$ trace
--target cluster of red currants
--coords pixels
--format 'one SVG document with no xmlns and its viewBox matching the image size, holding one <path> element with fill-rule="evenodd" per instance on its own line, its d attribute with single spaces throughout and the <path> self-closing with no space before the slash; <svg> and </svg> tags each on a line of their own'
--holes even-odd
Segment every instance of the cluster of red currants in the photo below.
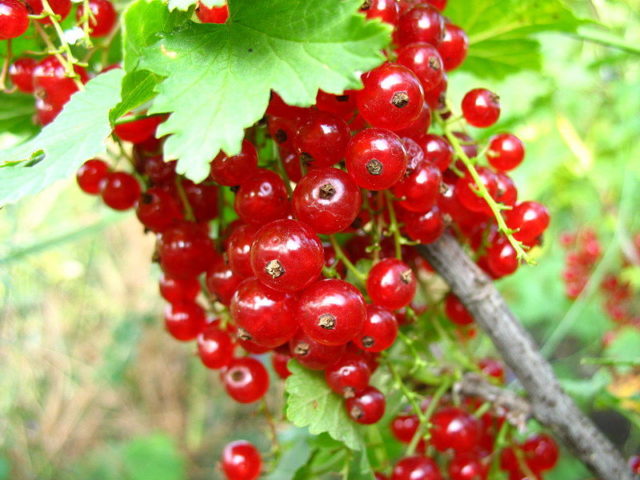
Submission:
<svg viewBox="0 0 640 480">
<path fill-rule="evenodd" d="M 45 125 L 53 121 L 73 94 L 90 79 L 85 67 L 70 64 L 62 55 L 56 54 L 37 58 L 26 56 L 15 59 L 9 66 L 9 77 L 14 89 L 21 92 L 34 95 L 36 107 L 36 121 L 41 125 Z M 72 10 L 71 0 L 24 0 L 0 0 L 0 40 L 10 40 L 24 35 L 35 36 L 36 31 L 28 31 L 31 20 L 37 24 L 37 28 L 42 30 L 42 34 L 46 37 L 46 29 L 51 28 L 52 18 L 57 22 L 65 19 Z M 113 30 L 117 22 L 117 13 L 112 3 L 108 0 L 89 0 L 85 3 L 80 3 L 76 9 L 76 18 L 79 29 L 86 23 L 90 37 L 105 37 Z M 89 10 L 85 13 L 85 4 Z"/>
</svg>

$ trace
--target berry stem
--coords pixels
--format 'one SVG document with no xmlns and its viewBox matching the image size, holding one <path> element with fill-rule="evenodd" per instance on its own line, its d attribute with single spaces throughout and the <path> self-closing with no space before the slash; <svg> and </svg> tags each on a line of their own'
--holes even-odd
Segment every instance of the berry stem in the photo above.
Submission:
<svg viewBox="0 0 640 480">
<path fill-rule="evenodd" d="M 272 140 L 272 153 L 276 161 L 278 172 L 284 180 L 285 187 L 287 191 L 289 197 L 292 197 L 293 192 L 291 186 L 291 182 L 289 178 L 285 168 L 276 142 Z"/>
<path fill-rule="evenodd" d="M 391 194 L 387 189 L 384 193 L 386 201 L 390 219 L 390 224 L 389 229 L 392 234 L 394 238 L 395 254 L 397 259 L 402 260 L 402 240 L 393 203 L 393 198 Z"/>
<path fill-rule="evenodd" d="M 62 45 L 59 49 L 55 46 L 44 29 L 39 23 L 35 22 L 34 25 L 36 31 L 42 39 L 47 47 L 48 53 L 54 55 L 65 69 L 66 75 L 73 79 L 76 85 L 80 90 L 84 90 L 84 86 L 80 80 L 79 76 L 74 69 L 74 63 L 78 61 L 71 55 L 69 45 L 62 38 L 62 42 L 66 45 L 66 50 Z M 56 15 L 52 13 L 52 21 L 60 28 L 55 19 Z M 66 57 L 60 52 L 64 50 L 66 55 L 68 50 L 70 57 Z M 46 4 L 47 8 L 50 8 L 47 2 Z"/>
<path fill-rule="evenodd" d="M 195 221 L 195 217 L 194 213 L 182 184 L 182 178 L 178 175 L 175 180 L 177 191 L 184 208 L 185 212 L 185 219 L 191 222 Z"/>
<path fill-rule="evenodd" d="M 441 399 L 451 386 L 453 382 L 448 377 L 442 383 L 431 398 L 428 406 L 424 413 L 420 423 L 420 426 L 414 435 L 407 449 L 406 455 L 408 456 L 413 455 L 421 438 L 428 440 L 430 436 L 429 430 L 431 427 L 430 419 L 439 404 Z"/>
<path fill-rule="evenodd" d="M 6 48 L 7 52 L 3 62 L 2 69 L 0 75 L 0 91 L 7 93 L 12 93 L 6 89 L 5 82 L 12 56 L 12 39 L 8 39 L 6 44 Z"/>
<path fill-rule="evenodd" d="M 334 249 L 336 255 L 336 259 L 343 262 L 345 266 L 357 279 L 363 283 L 366 283 L 367 276 L 360 271 L 348 258 L 342 249 L 339 243 L 334 235 L 330 235 L 329 238 L 331 244 Z"/>
<path fill-rule="evenodd" d="M 397 387 L 399 387 L 403 395 L 410 404 L 419 420 L 421 424 L 427 421 L 418 401 L 418 395 L 407 386 L 404 382 L 393 364 L 393 360 L 389 359 L 388 355 L 384 355 L 385 363 Z"/>
</svg>

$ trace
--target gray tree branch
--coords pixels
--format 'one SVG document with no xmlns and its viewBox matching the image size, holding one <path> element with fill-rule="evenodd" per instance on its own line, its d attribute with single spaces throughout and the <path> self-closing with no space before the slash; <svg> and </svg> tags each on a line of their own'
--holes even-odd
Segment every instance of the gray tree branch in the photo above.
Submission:
<svg viewBox="0 0 640 480">
<path fill-rule="evenodd" d="M 452 236 L 445 234 L 434 244 L 416 246 L 418 251 L 444 279 L 474 317 L 476 322 L 490 337 L 506 363 L 517 377 L 527 393 L 534 417 L 549 428 L 600 480 L 634 480 L 627 464 L 615 447 L 594 425 L 586 415 L 580 411 L 558 382 L 549 363 L 542 357 L 532 338 L 515 317 L 489 277 L 477 267 Z"/>
</svg>

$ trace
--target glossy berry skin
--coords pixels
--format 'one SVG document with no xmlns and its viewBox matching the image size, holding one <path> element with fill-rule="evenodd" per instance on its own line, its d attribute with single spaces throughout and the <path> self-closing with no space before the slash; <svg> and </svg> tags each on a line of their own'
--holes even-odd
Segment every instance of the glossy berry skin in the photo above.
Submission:
<svg viewBox="0 0 640 480">
<path fill-rule="evenodd" d="M 448 1 L 449 0 L 427 0 L 426 4 L 427 3 L 431 5 L 440 11 L 444 11 L 447 5 Z"/>
<path fill-rule="evenodd" d="M 18 90 L 24 93 L 33 93 L 33 73 L 36 63 L 35 59 L 24 57 L 16 60 L 9 66 L 9 75 L 12 83 Z"/>
<path fill-rule="evenodd" d="M 515 272 L 519 266 L 519 262 L 517 258 L 517 253 L 506 237 L 502 236 L 498 236 L 491 244 L 487 250 L 486 256 L 488 265 L 492 273 L 499 278 L 509 275 Z"/>
<path fill-rule="evenodd" d="M 314 370 L 323 370 L 333 363 L 345 353 L 345 345 L 330 346 L 319 343 L 315 341 L 300 329 L 289 342 L 289 346 L 291 354 L 300 364 L 309 369 Z"/>
<path fill-rule="evenodd" d="M 105 204 L 115 210 L 123 211 L 134 207 L 140 196 L 141 190 L 140 185 L 134 176 L 125 172 L 112 172 L 107 174 L 103 182 L 101 182 L 101 196 Z"/>
<path fill-rule="evenodd" d="M 0 40 L 6 40 L 16 38 L 22 35 L 27 29 L 29 24 L 28 11 L 24 4 L 17 0 L 0 0 Z"/>
<path fill-rule="evenodd" d="M 150 138 L 155 134 L 157 126 L 164 120 L 164 116 L 151 116 L 136 120 L 118 124 L 114 128 L 114 132 L 121 140 L 130 142 L 135 144 L 144 142 Z"/>
<path fill-rule="evenodd" d="M 443 61 L 438 51 L 433 45 L 423 42 L 409 44 L 399 49 L 397 53 L 398 57 L 396 62 L 410 69 L 417 77 L 420 81 L 425 92 L 433 90 L 442 82 L 443 78 L 444 68 Z"/>
<path fill-rule="evenodd" d="M 487 480 L 488 472 L 488 468 L 477 455 L 469 454 L 465 454 L 461 455 L 456 455 L 449 464 L 449 476 L 451 480 Z"/>
<path fill-rule="evenodd" d="M 55 14 L 60 16 L 63 21 L 68 15 L 72 6 L 70 0 L 49 0 L 48 2 L 51 9 Z M 43 11 L 44 8 L 42 0 L 28 0 L 27 3 L 31 12 L 35 15 L 40 15 Z M 37 20 L 40 24 L 52 24 L 50 17 L 45 17 Z"/>
<path fill-rule="evenodd" d="M 259 478 L 262 465 L 261 455 L 254 445 L 249 442 L 243 440 L 239 440 L 230 443 L 225 446 L 222 457 L 222 468 L 227 480 L 255 480 Z"/>
<path fill-rule="evenodd" d="M 348 146 L 346 154 L 346 162 L 347 170 L 357 185 L 363 188 L 376 191 L 388 189 L 400 181 L 405 173 L 407 165 L 406 153 L 399 137 L 390 131 L 377 128 L 370 128 L 361 131 L 352 138 Z"/>
<path fill-rule="evenodd" d="M 432 114 L 431 109 L 425 100 L 421 114 L 417 118 L 411 125 L 401 130 L 396 130 L 395 132 L 402 140 L 404 146 L 407 151 L 407 155 L 409 155 L 409 148 L 407 144 L 407 140 L 415 141 L 421 138 L 428 130 L 431 124 Z M 421 156 L 425 156 L 423 152 Z"/>
<path fill-rule="evenodd" d="M 526 244 L 531 245 L 535 243 L 549 225 L 550 217 L 547 208 L 543 205 L 539 203 L 531 201 L 527 201 L 518 204 L 510 211 L 506 214 L 506 222 L 509 228 L 519 230 L 513 235 L 516 239 L 521 241 Z"/>
<path fill-rule="evenodd" d="M 311 169 L 298 183 L 293 193 L 293 211 L 297 218 L 308 225 L 316 232 L 320 234 L 332 234 L 340 232 L 348 228 L 358 216 L 362 203 L 362 199 L 360 190 L 352 178 L 344 171 L 333 168 L 324 168 L 322 169 Z"/>
<path fill-rule="evenodd" d="M 445 299 L 445 312 L 450 321 L 457 325 L 461 325 L 462 326 L 472 324 L 474 319 L 457 297 L 453 293 L 449 293 Z"/>
<path fill-rule="evenodd" d="M 296 316 L 303 330 L 315 341 L 322 344 L 332 346 L 343 345 L 355 338 L 361 330 L 366 318 L 366 308 L 364 299 L 356 287 L 344 281 L 335 279 L 325 279 L 312 284 L 300 294 Z"/>
<path fill-rule="evenodd" d="M 297 130 L 294 139 L 295 148 L 305 165 L 315 168 L 329 167 L 340 161 L 343 157 L 348 142 L 350 138 L 350 130 L 345 121 L 333 114 L 322 111 L 313 111 Z"/>
<path fill-rule="evenodd" d="M 424 105 L 423 90 L 419 80 L 413 72 L 404 66 L 397 64 L 386 63 L 365 74 L 362 79 L 364 88 L 356 93 L 357 104 L 360 115 L 372 126 L 391 130 L 401 130 L 410 126 L 420 115 Z"/>
<path fill-rule="evenodd" d="M 203 183 L 198 184 L 186 179 L 181 179 L 182 185 L 188 201 L 194 215 L 196 222 L 205 223 L 212 220 L 218 216 L 218 187 L 214 185 L 210 185 Z"/>
<path fill-rule="evenodd" d="M 289 212 L 289 205 L 287 192 L 282 178 L 272 171 L 264 169 L 258 169 L 253 176 L 241 184 L 235 198 L 234 207 L 240 219 L 246 223 L 257 225 L 262 225 L 278 219 L 286 217 Z"/>
<path fill-rule="evenodd" d="M 417 431 L 420 425 L 419 418 L 415 415 L 399 415 L 394 418 L 390 425 L 391 431 L 393 435 L 399 442 L 407 444 L 410 443 Z"/>
<path fill-rule="evenodd" d="M 462 101 L 462 112 L 467 122 L 471 125 L 480 128 L 486 128 L 496 123 L 500 115 L 500 106 L 499 97 L 494 93 L 486 89 L 478 88 L 470 91 L 465 95 Z"/>
<path fill-rule="evenodd" d="M 92 159 L 85 162 L 78 170 L 76 174 L 76 179 L 79 186 L 84 192 L 92 195 L 96 195 L 100 193 L 102 183 L 106 178 L 109 172 L 109 168 L 106 162 L 99 159 Z"/>
<path fill-rule="evenodd" d="M 90 36 L 95 38 L 107 36 L 113 29 L 117 21 L 117 13 L 112 3 L 108 0 L 89 0 L 89 9 L 91 10 L 93 17 L 89 19 Z M 84 7 L 81 3 L 77 8 L 76 17 L 77 21 L 79 24 L 84 13 Z"/>
<path fill-rule="evenodd" d="M 443 37 L 445 25 L 442 15 L 433 7 L 429 5 L 417 5 L 405 13 L 400 18 L 398 28 L 395 37 L 397 42 L 401 47 L 412 43 L 423 42 L 428 43 L 437 47 Z"/>
<path fill-rule="evenodd" d="M 233 357 L 234 349 L 234 344 L 229 334 L 222 330 L 215 324 L 205 328 L 197 337 L 197 344 L 198 354 L 203 364 L 210 369 L 220 369 L 229 365 Z"/>
<path fill-rule="evenodd" d="M 376 387 L 370 386 L 345 401 L 345 405 L 348 413 L 351 418 L 358 423 L 368 425 L 376 423 L 381 419 L 385 412 L 386 402 L 384 395 Z"/>
<path fill-rule="evenodd" d="M 442 172 L 446 171 L 449 167 L 453 159 L 453 154 L 454 154 L 452 146 L 441 136 L 428 134 L 421 138 L 418 143 L 422 148 L 424 152 L 424 159 L 433 164 Z"/>
<path fill-rule="evenodd" d="M 443 61 L 444 67 L 447 72 L 455 69 L 462 64 L 466 57 L 469 45 L 469 40 L 465 31 L 462 28 L 446 22 L 443 37 L 437 47 L 437 49 L 441 56 Z"/>
<path fill-rule="evenodd" d="M 196 278 L 184 279 L 177 279 L 163 274 L 159 281 L 159 290 L 162 297 L 168 302 L 173 304 L 187 302 L 194 302 L 200 291 L 200 286 Z"/>
<path fill-rule="evenodd" d="M 506 205 L 513 206 L 517 203 L 518 192 L 514 181 L 506 173 L 500 172 L 495 173 L 496 187 L 496 193 L 493 198 L 499 203 Z"/>
<path fill-rule="evenodd" d="M 172 188 L 176 177 L 175 167 L 177 162 L 173 161 L 165 162 L 161 155 L 152 155 L 154 156 L 146 157 L 143 161 L 143 171 L 153 185 L 170 185 Z M 183 187 L 186 182 L 186 180 L 183 180 Z M 215 207 L 217 209 L 217 203 Z"/>
<path fill-rule="evenodd" d="M 136 214 L 141 223 L 148 229 L 157 233 L 160 233 L 180 223 L 183 219 L 182 207 L 178 200 L 174 196 L 163 189 L 158 187 L 151 187 L 139 197 L 136 207 Z"/>
<path fill-rule="evenodd" d="M 293 297 L 285 293 L 277 292 L 264 285 L 254 278 L 250 278 L 243 281 L 233 295 L 230 306 L 230 313 L 235 323 L 239 328 L 238 332 L 239 336 L 268 348 L 273 348 L 288 342 L 294 335 L 298 327 L 298 323 L 295 317 L 295 305 Z"/>
<path fill-rule="evenodd" d="M 431 419 L 432 426 L 431 431 L 431 442 L 437 450 L 442 451 L 451 449 L 458 453 L 467 453 L 476 448 L 480 440 L 481 428 L 480 422 L 472 415 L 457 407 L 445 407 L 435 412 Z"/>
<path fill-rule="evenodd" d="M 348 121 L 353 117 L 356 109 L 355 96 L 355 91 L 351 90 L 348 90 L 339 95 L 335 95 L 319 90 L 316 99 L 316 107 L 321 111 L 330 113 Z"/>
<path fill-rule="evenodd" d="M 424 161 L 414 169 L 403 177 L 392 189 L 393 195 L 398 199 L 397 203 L 405 209 L 414 212 L 423 213 L 428 211 L 437 203 L 440 193 L 442 175 L 440 171 L 434 164 Z"/>
<path fill-rule="evenodd" d="M 233 295 L 244 278 L 235 274 L 227 262 L 222 258 L 218 258 L 213 264 L 206 274 L 206 284 L 210 293 L 215 296 L 218 301 L 224 305 L 229 305 Z"/>
<path fill-rule="evenodd" d="M 471 211 L 479 213 L 491 214 L 491 209 L 485 200 L 478 195 L 479 190 L 474 179 L 468 171 L 464 177 L 460 178 L 457 183 L 456 194 L 459 201 L 464 207 Z M 495 175 L 492 171 L 484 167 L 477 167 L 476 169 L 482 183 L 490 195 L 495 198 L 497 191 L 497 183 Z"/>
<path fill-rule="evenodd" d="M 228 20 L 229 14 L 229 10 L 228 5 L 216 6 L 210 8 L 200 2 L 198 2 L 196 10 L 196 14 L 198 18 L 202 23 L 206 23 L 223 24 Z"/>
<path fill-rule="evenodd" d="M 408 305 L 414 298 L 417 286 L 417 282 L 414 274 L 410 267 L 400 260 L 393 258 L 386 258 L 375 264 L 369 273 L 366 284 L 367 293 L 374 303 L 388 309 L 393 310 L 399 309 Z"/>
<path fill-rule="evenodd" d="M 75 83 L 74 79 L 66 77 L 66 72 L 65 68 L 55 56 L 47 56 L 38 62 L 33 69 L 33 88 L 36 99 L 45 103 L 43 110 L 48 106 L 50 110 L 55 110 L 59 111 L 79 88 Z M 83 83 L 87 81 L 88 77 L 86 71 L 81 67 L 77 66 L 73 68 Z"/>
<path fill-rule="evenodd" d="M 422 456 L 413 456 L 409 457 L 406 457 L 397 462 L 393 469 L 391 480 L 442 480 L 442 476 L 435 461 L 428 457 Z"/>
<path fill-rule="evenodd" d="M 371 373 L 366 361 L 359 355 L 348 352 L 336 362 L 327 367 L 325 371 L 325 379 L 329 387 L 337 394 L 345 398 L 350 398 L 362 391 L 368 386 Z"/>
<path fill-rule="evenodd" d="M 281 351 L 278 349 L 274 351 L 271 358 L 272 362 L 272 366 L 277 375 L 283 380 L 289 377 L 292 374 L 288 368 L 288 363 L 292 356 L 288 350 L 288 345 L 286 345 L 286 351 Z"/>
<path fill-rule="evenodd" d="M 228 240 L 227 249 L 226 253 L 228 257 L 229 265 L 234 274 L 242 278 L 245 278 L 254 276 L 253 270 L 251 264 L 251 247 L 259 227 L 254 225 L 241 225 L 234 229 Z"/>
<path fill-rule="evenodd" d="M 367 305 L 367 316 L 362 329 L 354 341 L 359 348 L 365 351 L 372 352 L 380 352 L 390 347 L 394 342 L 398 333 L 398 323 L 395 315 L 388 310 L 378 305 Z"/>
<path fill-rule="evenodd" d="M 194 340 L 205 326 L 206 318 L 204 310 L 196 302 L 183 302 L 175 304 L 168 304 L 165 309 L 164 315 L 165 327 L 168 332 L 176 339 L 184 342 Z"/>
<path fill-rule="evenodd" d="M 523 161 L 525 153 L 524 145 L 519 138 L 512 134 L 502 133 L 491 138 L 487 155 L 489 162 L 496 170 L 507 171 L 514 169 Z"/>
<path fill-rule="evenodd" d="M 378 19 L 383 22 L 396 26 L 399 20 L 399 6 L 397 0 L 366 0 L 360 10 L 363 11 L 368 19 Z"/>
<path fill-rule="evenodd" d="M 483 374 L 490 377 L 496 381 L 501 384 L 505 382 L 505 374 L 504 365 L 498 360 L 491 358 L 484 358 L 479 361 L 478 364 Z"/>
<path fill-rule="evenodd" d="M 264 226 L 257 232 L 250 251 L 252 269 L 255 276 L 264 284 L 278 291 L 287 292 L 293 292 L 301 290 L 313 282 L 319 277 L 324 265 L 324 251 L 322 243 L 316 234 L 305 224 L 296 220 L 282 219 L 270 223 Z"/>
<path fill-rule="evenodd" d="M 168 275 L 181 280 L 195 277 L 207 270 L 218 257 L 216 253 L 212 242 L 205 227 L 201 225 L 190 223 L 183 223 L 165 231 L 160 238 L 158 249 L 161 269 Z"/>
<path fill-rule="evenodd" d="M 243 140 L 241 153 L 233 156 L 228 156 L 222 152 L 215 157 L 211 164 L 210 178 L 220 185 L 229 186 L 235 186 L 239 185 L 249 176 L 257 171 L 258 159 L 257 151 L 254 145 L 247 140 Z"/>
<path fill-rule="evenodd" d="M 435 242 L 441 236 L 444 231 L 445 227 L 444 221 L 439 207 L 435 206 L 425 213 L 407 212 L 402 214 L 402 220 L 405 224 L 404 228 L 407 234 L 412 240 L 427 244 Z"/>
<path fill-rule="evenodd" d="M 262 398 L 267 392 L 269 385 L 269 377 L 267 371 L 260 361 L 250 357 L 234 358 L 223 373 L 222 378 L 226 391 L 233 399 L 239 403 L 252 403 Z"/>
<path fill-rule="evenodd" d="M 537 434 L 528 438 L 522 445 L 522 449 L 524 453 L 526 463 L 532 471 L 537 473 L 553 469 L 557 463 L 559 458 L 559 451 L 556 442 L 549 435 L 543 434 Z"/>
</svg>

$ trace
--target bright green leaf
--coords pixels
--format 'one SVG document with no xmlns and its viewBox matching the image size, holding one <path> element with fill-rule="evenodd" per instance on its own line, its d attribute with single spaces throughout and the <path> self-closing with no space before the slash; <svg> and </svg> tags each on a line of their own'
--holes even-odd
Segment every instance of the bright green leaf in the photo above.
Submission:
<svg viewBox="0 0 640 480">
<path fill-rule="evenodd" d="M 44 128 L 39 135 L 24 144 L 0 152 L 0 205 L 14 202 L 21 198 L 38 192 L 57 180 L 63 179 L 73 175 L 79 166 L 88 159 L 105 152 L 105 139 L 110 133 L 109 112 L 120 100 L 120 86 L 124 72 L 118 69 L 100 75 L 90 81 L 84 91 L 74 94 L 55 121 Z"/>
<path fill-rule="evenodd" d="M 36 132 L 37 128 L 33 121 L 33 117 L 35 113 L 35 102 L 33 96 L 15 92 L 11 94 L 0 94 L 0 132 L 5 133 L 10 133 L 16 135 L 28 135 Z"/>
<path fill-rule="evenodd" d="M 287 419 L 299 427 L 308 427 L 310 433 L 315 434 L 326 432 L 333 438 L 342 442 L 351 449 L 358 450 L 362 448 L 362 441 L 354 423 L 348 416 L 345 410 L 343 400 L 328 387 L 323 376 L 317 372 L 307 370 L 295 361 L 290 361 L 289 365 L 292 375 L 286 380 L 285 388 L 288 395 L 286 409 Z"/>
<path fill-rule="evenodd" d="M 229 22 L 223 25 L 199 24 L 194 23 L 169 35 L 149 49 L 140 66 L 168 78 L 159 85 L 151 113 L 171 113 L 170 118 L 159 127 L 159 135 L 171 135 L 164 144 L 165 158 L 178 160 L 177 171 L 196 181 L 202 181 L 209 173 L 209 163 L 221 149 L 230 154 L 239 152 L 245 128 L 250 127 L 262 117 L 267 106 L 271 89 L 275 90 L 287 103 L 300 106 L 313 104 L 319 88 L 334 94 L 362 85 L 356 72 L 373 68 L 383 60 L 381 49 L 389 42 L 389 29 L 380 22 L 367 22 L 363 16 L 356 13 L 361 4 L 361 0 L 325 0 L 321 2 L 292 2 L 288 0 L 235 0 L 230 3 L 231 15 Z"/>
<path fill-rule="evenodd" d="M 155 95 L 155 88 L 161 79 L 156 75 L 146 70 L 137 70 L 125 75 L 122 84 L 122 101 L 111 111 L 110 118 L 114 121 L 134 109 L 152 100 Z"/>
<path fill-rule="evenodd" d="M 295 475 L 298 470 L 305 466 L 311 455 L 311 449 L 304 434 L 298 434 L 293 436 L 279 460 L 277 465 L 273 471 L 262 480 L 291 480 Z"/>
</svg>

